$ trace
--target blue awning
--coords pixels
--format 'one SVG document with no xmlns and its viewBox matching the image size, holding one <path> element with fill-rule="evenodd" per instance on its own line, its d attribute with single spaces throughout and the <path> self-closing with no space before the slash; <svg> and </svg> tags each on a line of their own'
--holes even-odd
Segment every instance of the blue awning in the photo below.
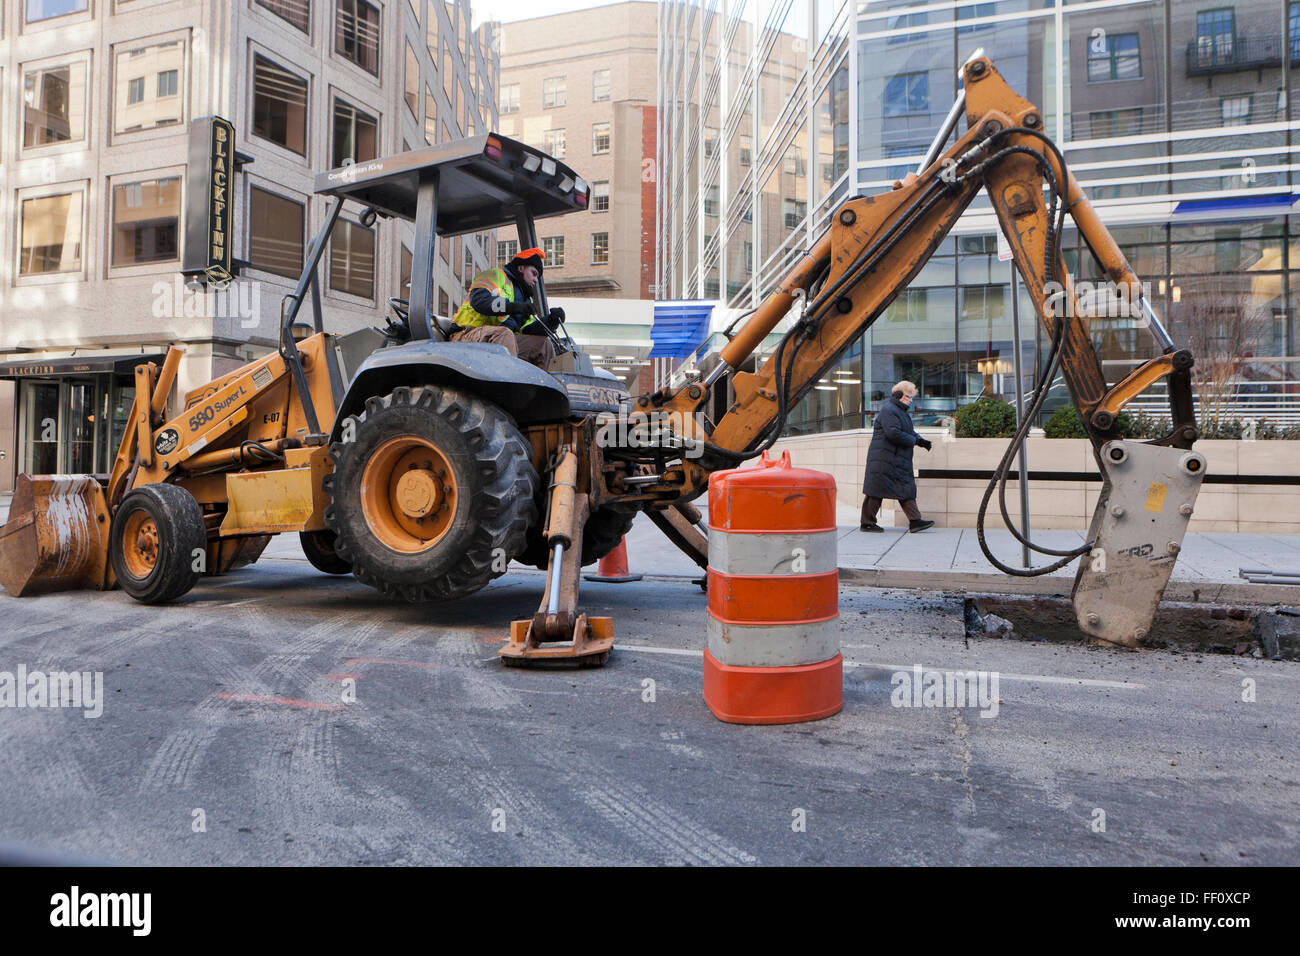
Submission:
<svg viewBox="0 0 1300 956">
<path fill-rule="evenodd" d="M 1276 210 L 1280 212 L 1288 210 L 1300 197 L 1289 194 L 1272 194 L 1231 197 L 1216 199 L 1180 201 L 1174 210 L 1174 215 L 1184 215 L 1201 214 L 1213 212 L 1236 211 L 1248 214 L 1261 211 Z"/>
<path fill-rule="evenodd" d="M 704 341 L 708 333 L 711 315 L 716 303 L 710 300 L 674 300 L 655 302 L 651 337 L 654 344 L 649 357 L 685 359 Z"/>
</svg>

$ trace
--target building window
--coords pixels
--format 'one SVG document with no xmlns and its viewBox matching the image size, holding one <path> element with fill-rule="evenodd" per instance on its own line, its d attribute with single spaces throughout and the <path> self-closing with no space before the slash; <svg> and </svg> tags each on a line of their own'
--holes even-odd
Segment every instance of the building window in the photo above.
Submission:
<svg viewBox="0 0 1300 956">
<path fill-rule="evenodd" d="M 114 109 L 114 132 L 119 134 L 181 124 L 184 119 L 184 105 L 179 96 L 180 88 L 179 74 L 185 60 L 185 46 L 178 40 L 165 43 L 122 50 L 115 54 L 116 94 Z M 147 84 L 145 78 L 153 74 L 153 82 Z M 152 97 L 146 95 L 152 89 Z"/>
<path fill-rule="evenodd" d="M 742 251 L 744 271 L 748 275 L 753 273 L 753 255 L 754 247 L 752 241 L 744 241 L 742 244 Z"/>
<path fill-rule="evenodd" d="M 1087 66 L 1089 82 L 1141 79 L 1142 73 L 1138 33 L 1110 34 L 1096 40 L 1089 40 Z"/>
<path fill-rule="evenodd" d="M 19 272 L 21 276 L 74 272 L 80 271 L 83 222 L 82 212 L 83 192 L 76 192 L 23 200 L 21 204 L 21 238 Z"/>
<path fill-rule="evenodd" d="M 377 157 L 377 119 L 345 102 L 335 99 L 333 113 L 333 136 L 332 167 L 339 167 L 349 163 L 365 162 Z"/>
<path fill-rule="evenodd" d="M 542 87 L 543 95 L 543 108 L 554 108 L 566 106 L 566 85 L 564 77 L 544 78 Z"/>
<path fill-rule="evenodd" d="M 606 154 L 610 152 L 610 123 L 598 123 L 592 125 L 592 144 L 593 154 Z"/>
<path fill-rule="evenodd" d="M 405 244 L 401 244 L 399 262 L 399 297 L 409 297 L 409 288 L 411 279 L 413 262 L 413 255 L 411 251 Z"/>
<path fill-rule="evenodd" d="M 983 2 L 967 7 L 957 9 L 957 17 L 958 21 L 994 16 L 997 12 L 997 2 Z M 970 25 L 968 26 L 959 26 L 957 30 L 958 35 L 962 35 L 993 28 L 996 24 L 988 23 Z"/>
<path fill-rule="evenodd" d="M 783 200 L 784 224 L 787 230 L 797 229 L 807 214 L 807 203 L 804 201 L 787 198 Z"/>
<path fill-rule="evenodd" d="M 254 73 L 253 134 L 301 155 L 306 155 L 306 110 L 308 85 L 306 81 L 260 55 L 254 55 Z"/>
<path fill-rule="evenodd" d="M 704 201 L 704 214 L 707 216 L 717 217 L 719 215 L 720 201 L 720 191 L 718 185 L 708 185 L 706 189 Z"/>
<path fill-rule="evenodd" d="M 504 114 L 517 113 L 520 109 L 520 85 L 517 83 L 502 86 L 499 105 L 499 113 Z"/>
<path fill-rule="evenodd" d="M 517 240 L 501 240 L 496 243 L 496 257 L 499 265 L 504 265 L 518 253 L 519 246 Z"/>
<path fill-rule="evenodd" d="M 284 20 L 305 33 L 309 33 L 310 7 L 310 0 L 256 0 L 257 4 Z"/>
<path fill-rule="evenodd" d="M 114 267 L 139 265 L 178 259 L 178 227 L 180 211 L 181 181 L 178 176 L 113 186 L 112 195 L 112 243 L 111 262 Z"/>
<path fill-rule="evenodd" d="M 438 126 L 437 106 L 436 101 L 431 89 L 426 86 L 425 91 L 425 116 L 424 123 L 426 145 L 433 145 L 437 142 Z"/>
<path fill-rule="evenodd" d="M 886 82 L 884 94 L 884 116 L 896 116 L 926 113 L 929 108 L 928 71 L 897 74 Z"/>
<path fill-rule="evenodd" d="M 1090 112 L 1091 137 L 1096 138 L 1108 138 L 1135 135 L 1141 133 L 1142 119 L 1142 108 Z"/>
<path fill-rule="evenodd" d="M 541 239 L 546 269 L 557 268 L 564 266 L 564 236 L 556 236 Z"/>
<path fill-rule="evenodd" d="M 250 190 L 249 233 L 249 260 L 253 267 L 274 274 L 295 278 L 299 276 L 303 265 L 305 218 L 305 205 L 254 186 Z"/>
<path fill-rule="evenodd" d="M 716 127 L 705 127 L 704 134 L 704 155 L 707 160 L 713 157 L 717 148 L 717 139 L 718 131 Z"/>
<path fill-rule="evenodd" d="M 443 288 L 438 288 L 438 315 L 449 317 L 451 314 L 451 307 L 450 299 L 447 293 Z"/>
<path fill-rule="evenodd" d="M 591 264 L 596 265 L 608 265 L 610 261 L 609 246 L 609 232 L 592 233 L 591 242 Z"/>
<path fill-rule="evenodd" d="M 748 167 L 752 165 L 752 134 L 747 134 L 743 133 L 738 135 L 739 149 L 739 164 L 743 167 Z"/>
<path fill-rule="evenodd" d="M 803 153 L 801 147 L 792 144 L 787 150 L 784 159 L 784 172 L 787 174 L 801 177 L 805 175 L 806 167 Z"/>
<path fill-rule="evenodd" d="M 330 289 L 369 299 L 374 297 L 375 231 L 341 219 L 337 224 L 331 236 L 329 281 Z"/>
<path fill-rule="evenodd" d="M 895 45 L 927 40 L 927 33 L 921 33 L 891 32 L 895 31 L 902 31 L 908 28 L 926 25 L 928 21 L 928 16 L 926 12 L 905 13 L 889 17 L 887 27 L 891 34 L 887 39 L 887 45 Z M 918 6 L 917 3 L 910 6 Z"/>
<path fill-rule="evenodd" d="M 1250 94 L 1222 98 L 1220 102 L 1222 125 L 1227 126 L 1245 125 L 1251 122 L 1251 110 L 1252 98 Z"/>
<path fill-rule="evenodd" d="M 380 39 L 380 12 L 378 7 L 364 0 L 336 0 L 336 10 L 335 51 L 371 74 L 378 75 L 378 58 Z"/>
<path fill-rule="evenodd" d="M 412 116 L 419 120 L 419 97 L 420 83 L 419 62 L 413 49 L 408 42 L 405 46 L 405 68 L 404 101 Z"/>
<path fill-rule="evenodd" d="M 33 23 L 75 13 L 85 12 L 88 8 L 88 0 L 25 0 L 26 22 Z"/>
<path fill-rule="evenodd" d="M 609 211 L 610 200 L 609 181 L 597 181 L 592 184 L 591 201 L 591 209 L 592 213 L 605 212 Z"/>
<path fill-rule="evenodd" d="M 556 158 L 564 158 L 566 149 L 566 130 L 561 128 L 543 131 L 543 150 Z"/>
<path fill-rule="evenodd" d="M 1235 14 L 1233 7 L 1225 7 L 1197 12 L 1197 47 L 1199 59 L 1203 62 L 1228 64 L 1234 62 Z"/>
<path fill-rule="evenodd" d="M 610 99 L 611 95 L 611 69 L 593 71 L 593 88 L 592 97 L 593 101 L 605 101 Z"/>
<path fill-rule="evenodd" d="M 24 147 L 28 148 L 84 140 L 86 126 L 86 64 L 82 62 L 26 71 L 24 75 Z"/>
</svg>

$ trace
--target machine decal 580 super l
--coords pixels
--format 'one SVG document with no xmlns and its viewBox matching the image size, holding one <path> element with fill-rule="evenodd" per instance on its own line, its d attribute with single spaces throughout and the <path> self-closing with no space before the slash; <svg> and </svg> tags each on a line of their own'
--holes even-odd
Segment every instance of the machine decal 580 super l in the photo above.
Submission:
<svg viewBox="0 0 1300 956">
<path fill-rule="evenodd" d="M 1040 388 L 983 497 L 979 539 L 990 561 L 1010 575 L 1045 573 L 1084 555 L 1072 594 L 1083 630 L 1109 642 L 1134 645 L 1147 630 L 1168 580 L 1207 465 L 1197 451 L 1190 383 L 1191 354 L 1175 347 L 1141 292 L 1137 278 L 1074 180 L 1034 106 L 1011 91 L 989 61 L 977 54 L 963 67 L 964 88 L 921 168 L 885 195 L 850 198 L 773 293 L 735 328 L 718 364 L 701 382 L 632 399 L 616 377 L 596 369 L 565 332 L 551 333 L 557 355 L 544 372 L 495 345 L 448 341 L 451 325 L 428 309 L 437 237 L 516 226 L 522 247 L 536 245 L 535 219 L 585 209 L 588 185 L 568 166 L 495 133 L 319 174 L 316 191 L 333 199 L 293 293 L 285 298 L 279 351 L 189 393 L 174 416 L 166 413 L 182 350 L 171 348 L 162 367 L 140 365 L 130 423 L 109 476 L 20 476 L 8 523 L 0 532 L 0 583 L 13 594 L 119 585 L 138 601 L 164 602 L 186 593 L 202 573 L 219 574 L 257 559 L 272 534 L 296 530 L 313 565 L 328 573 L 348 573 L 389 595 L 413 601 L 454 599 L 478 591 L 515 559 L 547 570 L 545 592 L 532 619 L 513 622 L 503 661 L 604 663 L 613 644 L 612 621 L 579 612 L 580 568 L 612 551 L 641 510 L 703 568 L 708 554 L 700 514 L 689 502 L 705 490 L 710 473 L 753 459 L 780 437 L 787 412 L 862 334 L 924 265 L 980 189 L 986 190 L 1051 342 L 1043 382 L 1061 372 L 1094 447 L 1105 483 L 1085 545 L 1067 552 L 1030 545 L 1057 560 L 1031 571 L 1008 567 L 992 556 L 984 539 L 984 516 L 995 493 L 1005 519 L 1005 484 L 1010 462 L 1048 392 Z M 397 317 L 384 337 L 369 330 L 341 337 L 325 333 L 316 276 L 321 256 L 346 201 L 360 204 L 363 225 L 381 215 L 415 222 L 410 301 L 391 299 Z M 1128 290 L 1164 353 L 1108 387 L 1062 258 L 1060 239 L 1067 213 L 1115 288 Z M 1115 425 L 1123 405 L 1160 379 L 1168 379 L 1172 429 L 1153 443 L 1125 441 Z M 758 372 L 736 371 L 783 319 L 795 319 Z M 715 425 L 700 414 L 728 371 L 735 399 Z M 636 413 L 663 419 L 656 429 L 608 427 L 608 420 Z M 310 295 L 315 330 L 294 323 Z M 532 297 L 538 316 L 549 311 L 540 279 Z M 948 146 L 964 112 L 968 130 Z"/>
</svg>

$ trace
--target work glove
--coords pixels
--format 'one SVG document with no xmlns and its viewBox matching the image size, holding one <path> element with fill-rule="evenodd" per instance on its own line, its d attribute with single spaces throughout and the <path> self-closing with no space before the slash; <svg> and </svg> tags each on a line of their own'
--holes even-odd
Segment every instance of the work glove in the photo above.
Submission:
<svg viewBox="0 0 1300 956">
<path fill-rule="evenodd" d="M 916 444 L 920 447 L 928 451 L 932 449 L 932 443 L 930 440 L 923 438 L 918 438 Z"/>
<path fill-rule="evenodd" d="M 565 314 L 563 309 L 559 307 L 554 307 L 550 309 L 545 321 L 548 327 L 554 330 L 565 320 Z"/>
<path fill-rule="evenodd" d="M 533 313 L 533 306 L 531 301 L 525 300 L 517 302 L 509 302 L 505 303 L 503 314 L 512 315 L 528 315 Z"/>
</svg>

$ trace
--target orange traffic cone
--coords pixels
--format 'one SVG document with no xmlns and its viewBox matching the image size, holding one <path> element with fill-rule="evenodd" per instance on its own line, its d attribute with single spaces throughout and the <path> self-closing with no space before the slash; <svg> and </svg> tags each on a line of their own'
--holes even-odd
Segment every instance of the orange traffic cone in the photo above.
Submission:
<svg viewBox="0 0 1300 956">
<path fill-rule="evenodd" d="M 642 580 L 643 574 L 630 574 L 624 537 L 611 552 L 599 560 L 597 573 L 593 575 L 584 575 L 585 580 L 612 583 L 624 583 Z"/>
</svg>

